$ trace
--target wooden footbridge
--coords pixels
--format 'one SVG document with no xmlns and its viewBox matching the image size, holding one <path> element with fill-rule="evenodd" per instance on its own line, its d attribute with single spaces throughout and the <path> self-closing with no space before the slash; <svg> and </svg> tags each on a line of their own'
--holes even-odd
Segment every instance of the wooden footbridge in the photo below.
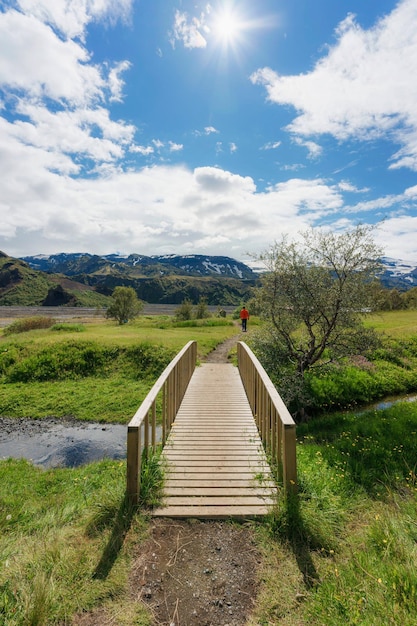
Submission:
<svg viewBox="0 0 417 626">
<path fill-rule="evenodd" d="M 238 369 L 230 364 L 206 363 L 196 368 L 197 342 L 189 342 L 164 371 L 128 425 L 127 458 L 127 494 L 132 503 L 139 502 L 141 451 L 157 447 L 156 428 L 157 416 L 162 420 L 162 439 L 163 449 L 161 457 L 165 473 L 162 505 L 153 511 L 153 516 L 212 518 L 248 518 L 267 514 L 276 500 L 280 486 L 285 492 L 296 491 L 295 423 L 263 368 L 246 344 L 238 342 Z M 273 473 L 267 459 L 271 460 L 274 469 Z"/>
</svg>

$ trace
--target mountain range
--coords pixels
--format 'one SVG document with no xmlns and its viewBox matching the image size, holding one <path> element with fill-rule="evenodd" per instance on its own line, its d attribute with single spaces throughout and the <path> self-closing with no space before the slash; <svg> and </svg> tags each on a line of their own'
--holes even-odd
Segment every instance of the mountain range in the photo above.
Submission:
<svg viewBox="0 0 417 626">
<path fill-rule="evenodd" d="M 256 276 L 255 272 L 243 263 L 226 256 L 189 255 L 183 256 L 178 255 L 146 256 L 137 254 L 123 255 L 112 254 L 101 256 L 83 253 L 60 253 L 62 254 L 28 256 L 20 258 L 29 264 L 31 268 L 47 272 L 62 273 L 68 276 L 75 276 L 80 274 L 95 273 L 106 270 L 114 270 L 148 276 L 161 276 L 170 274 L 194 276 L 219 276 L 247 280 L 254 280 Z"/>
<path fill-rule="evenodd" d="M 191 255 L 160 255 L 148 256 L 137 254 L 124 255 L 112 254 L 103 256 L 86 253 L 67 253 L 27 256 L 17 259 L 0 252 L 0 305 L 12 305 L 29 306 L 33 305 L 107 307 L 109 297 L 116 286 L 121 285 L 134 288 L 139 298 L 148 303 L 179 304 L 189 298 L 194 304 L 203 296 L 210 305 L 224 306 L 229 305 L 237 306 L 251 298 L 251 292 L 259 277 L 259 273 L 245 264 L 227 256 Z M 417 286 L 417 264 L 385 257 L 381 259 L 382 268 L 379 277 L 384 287 L 404 291 Z"/>
<path fill-rule="evenodd" d="M 180 255 L 146 256 L 137 254 L 100 256 L 86 253 L 68 253 L 28 256 L 17 259 L 0 252 L 0 305 L 41 306 L 76 306 L 105 307 L 114 288 L 119 285 L 132 287 L 140 299 L 148 303 L 179 304 L 187 298 L 196 304 L 203 296 L 209 305 L 238 306 L 250 297 L 251 291 L 259 276 L 245 264 L 226 256 Z"/>
</svg>

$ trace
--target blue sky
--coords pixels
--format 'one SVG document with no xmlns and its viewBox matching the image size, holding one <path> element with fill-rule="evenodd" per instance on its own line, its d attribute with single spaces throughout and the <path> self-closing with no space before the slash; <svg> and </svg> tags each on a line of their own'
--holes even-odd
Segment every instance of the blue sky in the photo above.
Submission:
<svg viewBox="0 0 417 626">
<path fill-rule="evenodd" d="M 295 239 L 309 227 L 341 231 L 359 224 L 375 224 L 375 239 L 388 257 L 417 261 L 417 0 L 209 0 L 0 0 L 0 249 L 13 256 L 66 252 L 166 254 L 222 254 L 246 261 L 260 253 L 285 234 Z"/>
</svg>

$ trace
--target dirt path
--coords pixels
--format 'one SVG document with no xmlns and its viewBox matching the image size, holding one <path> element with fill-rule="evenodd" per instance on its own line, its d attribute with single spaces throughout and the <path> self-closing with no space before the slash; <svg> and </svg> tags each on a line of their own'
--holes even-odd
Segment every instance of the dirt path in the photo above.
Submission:
<svg viewBox="0 0 417 626">
<path fill-rule="evenodd" d="M 225 363 L 229 361 L 228 356 L 230 352 L 237 343 L 242 337 L 242 332 L 226 340 L 222 343 L 218 345 L 215 349 L 206 356 L 205 362 L 218 363 Z"/>
</svg>

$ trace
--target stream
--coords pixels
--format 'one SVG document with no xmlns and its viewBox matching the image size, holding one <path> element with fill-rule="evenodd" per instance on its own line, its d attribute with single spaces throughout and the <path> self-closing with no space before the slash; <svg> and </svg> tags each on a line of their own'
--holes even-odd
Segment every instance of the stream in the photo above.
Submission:
<svg viewBox="0 0 417 626">
<path fill-rule="evenodd" d="M 47 418 L 42 420 L 0 418 L 0 460 L 11 458 L 24 458 L 36 465 L 44 468 L 73 467 L 104 459 L 126 459 L 127 425 L 78 422 L 74 420 Z M 157 438 L 161 436 L 160 429 L 157 429 Z"/>
</svg>

